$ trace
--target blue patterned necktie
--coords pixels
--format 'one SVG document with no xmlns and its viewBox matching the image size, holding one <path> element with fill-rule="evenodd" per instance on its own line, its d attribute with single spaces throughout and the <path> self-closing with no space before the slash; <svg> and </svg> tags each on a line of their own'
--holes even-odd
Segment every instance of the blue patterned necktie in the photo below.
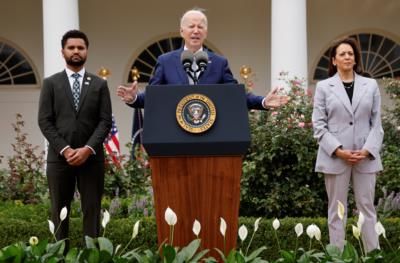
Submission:
<svg viewBox="0 0 400 263">
<path fill-rule="evenodd" d="M 77 73 L 72 74 L 72 76 L 74 78 L 73 87 L 72 85 L 72 90 L 74 106 L 76 111 L 78 110 L 79 101 L 80 93 L 80 85 L 79 81 L 80 75 Z"/>
</svg>

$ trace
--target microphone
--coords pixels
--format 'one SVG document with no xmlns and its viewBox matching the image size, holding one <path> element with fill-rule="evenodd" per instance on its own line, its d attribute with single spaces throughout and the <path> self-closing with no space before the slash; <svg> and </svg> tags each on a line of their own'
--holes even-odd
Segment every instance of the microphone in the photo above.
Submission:
<svg viewBox="0 0 400 263">
<path fill-rule="evenodd" d="M 181 62 L 186 73 L 189 74 L 192 72 L 192 68 L 191 68 L 194 58 L 194 56 L 192 52 L 188 50 L 184 50 L 181 54 Z"/>
<path fill-rule="evenodd" d="M 198 66 L 200 73 L 200 75 L 206 70 L 208 65 L 208 61 L 209 61 L 207 52 L 203 51 L 201 51 L 195 54 L 195 59 L 196 63 Z"/>
</svg>

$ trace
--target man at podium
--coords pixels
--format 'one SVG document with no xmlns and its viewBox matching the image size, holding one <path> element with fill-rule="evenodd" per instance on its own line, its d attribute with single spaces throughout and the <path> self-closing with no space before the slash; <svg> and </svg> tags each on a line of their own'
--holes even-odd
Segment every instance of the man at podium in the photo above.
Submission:
<svg viewBox="0 0 400 263">
<path fill-rule="evenodd" d="M 205 49 L 203 44 L 207 36 L 207 32 L 208 25 L 207 18 L 202 9 L 192 9 L 185 12 L 180 21 L 180 33 L 184 41 L 184 47 L 159 56 L 155 69 L 154 74 L 150 80 L 148 85 L 160 85 L 167 84 L 174 85 L 205 84 L 225 84 L 229 83 L 234 84 L 239 83 L 233 76 L 228 64 L 227 59 Z M 288 102 L 288 96 L 277 95 L 278 87 L 268 93 L 265 97 L 256 95 L 251 93 L 247 93 L 247 107 L 250 109 L 256 109 L 260 110 L 278 107 Z M 139 93 L 137 83 L 135 80 L 131 87 L 123 86 L 119 86 L 117 90 L 117 95 L 128 105 L 135 108 L 144 108 L 145 98 L 144 93 Z"/>
</svg>

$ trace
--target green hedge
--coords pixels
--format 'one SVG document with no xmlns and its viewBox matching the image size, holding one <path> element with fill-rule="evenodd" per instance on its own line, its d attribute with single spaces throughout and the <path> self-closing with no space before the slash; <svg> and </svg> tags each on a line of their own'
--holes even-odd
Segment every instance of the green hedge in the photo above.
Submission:
<svg viewBox="0 0 400 263">
<path fill-rule="evenodd" d="M 30 236 L 36 236 L 40 239 L 52 239 L 48 229 L 47 221 L 40 222 L 36 222 L 0 216 L 0 248 L 19 241 L 23 241 L 28 242 Z M 322 242 L 324 245 L 328 243 L 328 232 L 325 218 L 286 218 L 280 220 L 281 225 L 277 233 L 281 248 L 286 250 L 295 249 L 296 243 L 296 235 L 294 231 L 294 226 L 301 221 L 304 227 L 304 233 L 299 239 L 299 247 L 309 250 L 310 241 L 305 232 L 307 226 L 313 223 L 317 225 L 321 230 L 322 234 Z M 250 251 L 265 245 L 268 248 L 262 254 L 262 258 L 277 258 L 279 251 L 274 231 L 272 227 L 272 219 L 262 219 L 259 228 L 254 237 Z M 106 235 L 115 245 L 121 244 L 124 245 L 128 243 L 132 233 L 133 226 L 136 220 L 128 218 L 112 219 L 107 226 Z M 130 248 L 140 247 L 144 249 L 150 249 L 156 252 L 157 246 L 156 226 L 154 218 L 150 217 L 141 219 L 139 234 L 135 240 L 131 243 Z M 391 218 L 383 221 L 388 238 L 393 247 L 398 247 L 400 243 L 400 218 Z M 78 218 L 71 218 L 70 231 L 71 247 L 83 247 L 83 241 L 81 235 L 81 220 Z M 249 231 L 249 235 L 243 244 L 238 240 L 238 244 L 243 250 L 247 247 L 253 230 L 255 218 L 239 218 L 240 225 L 245 224 Z M 355 224 L 351 218 L 348 223 L 347 232 L 348 239 L 358 248 L 358 243 L 353 239 L 351 231 L 351 224 Z M 322 251 L 321 245 L 313 239 L 312 247 Z M 388 250 L 386 242 L 381 240 L 381 245 L 383 249 Z"/>
</svg>

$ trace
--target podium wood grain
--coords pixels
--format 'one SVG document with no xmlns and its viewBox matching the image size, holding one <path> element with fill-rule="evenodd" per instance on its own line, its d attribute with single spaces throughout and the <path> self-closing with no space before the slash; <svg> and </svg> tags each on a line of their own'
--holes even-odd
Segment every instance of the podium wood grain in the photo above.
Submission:
<svg viewBox="0 0 400 263">
<path fill-rule="evenodd" d="M 223 236 L 220 232 L 220 217 L 224 218 L 227 224 L 226 239 L 226 253 L 236 246 L 240 196 L 240 179 L 242 171 L 242 156 L 224 156 L 186 157 L 150 157 L 150 164 L 154 194 L 158 239 L 159 244 L 165 241 L 169 242 L 170 229 L 164 218 L 165 210 L 169 207 L 177 214 L 178 220 L 174 230 L 173 245 L 181 247 L 185 246 L 196 237 L 192 231 L 193 223 L 196 218 L 201 223 L 201 231 L 199 236 L 202 240 L 201 247 L 210 249 L 217 248 L 224 250 Z"/>
</svg>

